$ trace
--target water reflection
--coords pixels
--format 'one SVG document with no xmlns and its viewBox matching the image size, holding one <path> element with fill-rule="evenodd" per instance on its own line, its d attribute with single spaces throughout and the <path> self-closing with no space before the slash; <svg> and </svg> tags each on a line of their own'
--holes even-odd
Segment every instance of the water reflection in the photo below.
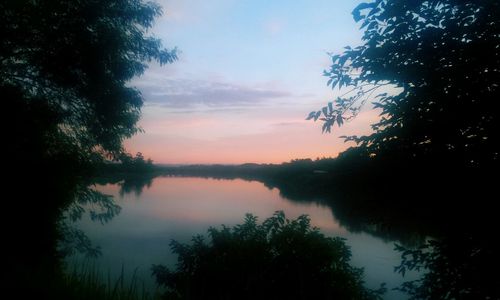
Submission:
<svg viewBox="0 0 500 300">
<path fill-rule="evenodd" d="M 148 188 L 151 186 L 153 179 L 157 176 L 149 173 L 141 174 L 143 173 L 135 173 L 123 174 L 121 173 L 110 176 L 102 177 L 98 177 L 94 179 L 94 183 L 102 185 L 109 184 L 117 184 L 120 188 L 119 194 L 122 198 L 126 194 L 133 193 L 137 196 L 140 196 L 144 188 Z"/>
<path fill-rule="evenodd" d="M 96 190 L 94 186 L 88 186 L 80 185 L 75 189 L 74 200 L 67 206 L 58 223 L 58 228 L 61 233 L 61 237 L 58 241 L 58 251 L 63 258 L 77 253 L 90 258 L 96 258 L 101 255 L 101 247 L 93 244 L 84 231 L 76 227 L 74 223 L 82 219 L 83 215 L 87 214 L 92 222 L 97 222 L 103 225 L 110 221 L 121 212 L 121 207 L 115 203 L 113 196 Z"/>
<path fill-rule="evenodd" d="M 361 230 L 354 232 L 347 230 L 332 213 L 332 209 L 326 202 L 316 201 L 293 201 L 282 196 L 283 192 L 275 188 L 266 187 L 262 182 L 239 179 L 228 180 L 186 177 L 157 177 L 149 184 L 140 189 L 143 193 L 125 192 L 121 183 L 99 185 L 99 191 L 104 194 L 115 196 L 116 204 L 122 207 L 121 213 L 104 226 L 84 218 L 78 222 L 78 227 L 86 233 L 95 244 L 102 246 L 102 255 L 99 259 L 99 263 L 105 272 L 118 272 L 124 264 L 129 270 L 139 266 L 139 274 L 144 278 L 151 278 L 150 265 L 159 263 L 171 266 L 175 263 L 176 257 L 170 253 L 168 244 L 172 238 L 185 243 L 194 235 L 205 232 L 209 226 L 218 226 L 222 224 L 230 226 L 241 222 L 245 213 L 252 213 L 262 220 L 271 216 L 276 210 L 283 210 L 289 218 L 296 218 L 304 213 L 310 216 L 312 225 L 320 228 L 322 232 L 329 236 L 338 236 L 347 238 L 347 244 L 352 247 L 353 256 L 352 264 L 357 267 L 364 267 L 367 286 L 376 290 L 382 282 L 386 282 L 389 288 L 398 287 L 403 281 L 401 276 L 393 272 L 394 267 L 400 263 L 400 254 L 394 251 L 393 243 Z M 401 297 L 402 293 L 389 292 L 388 296 L 396 299 Z M 152 279 L 148 284 L 154 288 Z"/>
</svg>

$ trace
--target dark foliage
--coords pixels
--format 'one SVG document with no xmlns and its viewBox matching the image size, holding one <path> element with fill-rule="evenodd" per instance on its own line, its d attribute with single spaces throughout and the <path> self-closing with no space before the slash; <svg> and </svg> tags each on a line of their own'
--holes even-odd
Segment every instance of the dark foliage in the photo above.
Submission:
<svg viewBox="0 0 500 300">
<path fill-rule="evenodd" d="M 364 194 L 375 193 L 373 204 L 358 197 L 352 197 L 349 205 L 356 213 L 384 207 L 401 215 L 420 215 L 421 228 L 432 223 L 440 240 L 427 245 L 425 249 L 409 250 L 402 249 L 404 256 L 399 271 L 420 267 L 428 270 L 422 280 L 406 284 L 403 289 L 417 299 L 498 299 L 498 276 L 490 273 L 486 264 L 491 264 L 493 270 L 498 268 L 498 258 L 491 254 L 498 250 L 490 240 L 494 236 L 496 204 L 491 195 L 497 194 L 494 176 L 498 168 L 499 87 L 500 69 L 500 2 L 491 0 L 468 1 L 452 0 L 406 1 L 398 0 L 375 0 L 361 4 L 353 10 L 354 19 L 364 28 L 363 45 L 353 48 L 347 46 L 342 54 L 332 56 L 332 67 L 324 73 L 329 77 L 328 85 L 346 89 L 346 93 L 320 110 L 311 112 L 308 119 L 323 120 L 323 131 L 330 132 L 332 127 L 353 119 L 367 101 L 373 101 L 373 105 L 381 111 L 381 120 L 373 125 L 373 135 L 344 137 L 346 141 L 355 141 L 359 146 L 339 156 L 338 172 L 346 174 L 337 178 L 331 185 L 345 191 L 364 190 Z"/>
<path fill-rule="evenodd" d="M 110 156 L 116 158 L 122 151 L 122 141 L 139 130 L 136 125 L 142 104 L 140 92 L 128 85 L 130 79 L 143 73 L 148 62 L 156 61 L 162 64 L 174 62 L 177 52 L 163 49 L 159 40 L 149 34 L 148 30 L 161 12 L 158 5 L 137 0 L 64 0 L 60 1 L 2 0 L 0 6 L 0 93 L 4 107 L 1 120 L 6 144 L 4 158 L 5 185 L 15 196 L 5 200 L 7 214 L 2 218 L 3 226 L 8 229 L 4 237 L 7 247 L 5 271 L 9 276 L 6 287 L 26 293 L 18 296 L 28 298 L 43 298 L 50 294 L 51 281 L 60 275 L 61 252 L 57 250 L 57 242 L 68 228 L 61 227 L 60 220 L 63 212 L 89 183 L 84 178 L 90 175 L 93 163 Z M 84 237 L 77 232 L 72 232 L 83 248 L 91 249 Z M 108 216 L 97 213 L 92 216 L 97 220 L 103 220 Z M 112 212 L 117 210 L 113 203 L 104 201 Z"/>
<path fill-rule="evenodd" d="M 500 268 L 500 260 L 498 259 L 499 247 L 491 236 L 485 236 L 471 235 L 462 233 L 462 235 L 449 236 L 440 240 L 432 240 L 417 249 L 407 249 L 399 245 L 395 246 L 402 254 L 402 262 L 400 266 L 396 267 L 396 271 L 404 275 L 407 270 L 421 270 L 427 273 L 421 279 L 404 283 L 400 290 L 409 293 L 412 299 L 500 299 L 500 278 L 492 274 Z"/>
<path fill-rule="evenodd" d="M 127 86 L 127 82 L 133 77 L 142 74 L 146 67 L 145 62 L 156 60 L 161 64 L 173 62 L 176 58 L 176 53 L 162 48 L 159 40 L 146 34 L 155 18 L 161 14 L 160 6 L 150 3 L 145 4 L 139 0 L 104 0 L 57 1 L 7 0 L 0 3 L 0 14 L 2 21 L 0 28 L 2 39 L 0 46 L 0 92 L 8 97 L 5 102 L 8 111 L 14 113 L 16 124 L 22 132 L 15 132 L 12 141 L 16 150 L 29 151 L 27 137 L 31 136 L 43 143 L 36 149 L 43 151 L 44 156 L 57 157 L 69 153 L 75 158 L 90 159 L 96 154 L 117 154 L 121 152 L 123 139 L 129 137 L 138 131 L 136 125 L 142 104 L 142 97 L 137 89 Z"/>
<path fill-rule="evenodd" d="M 166 288 L 165 299 L 379 299 L 385 288 L 375 291 L 363 288 L 362 271 L 349 265 L 350 251 L 341 238 L 327 238 L 316 228 L 311 228 L 309 218 L 303 215 L 292 221 L 288 220 L 282 212 L 276 212 L 273 216 L 259 225 L 256 218 L 248 213 L 243 224 L 230 228 L 224 226 L 220 229 L 210 228 L 208 244 L 203 236 L 195 236 L 191 244 L 182 244 L 172 240 L 171 248 L 178 256 L 177 270 L 173 271 L 161 265 L 154 266 L 153 271 L 158 283 Z"/>
<path fill-rule="evenodd" d="M 120 195 L 122 196 L 133 191 L 138 197 L 142 192 L 142 191 L 145 186 L 150 187 L 153 178 L 159 175 L 159 167 L 154 165 L 152 159 L 145 159 L 142 153 L 138 152 L 135 157 L 127 153 L 123 153 L 119 155 L 118 162 L 114 161 L 105 161 L 97 165 L 95 172 L 97 176 L 92 180 L 96 183 L 112 183 L 120 185 Z"/>
<path fill-rule="evenodd" d="M 355 116 L 366 101 L 372 101 L 376 107 L 381 109 L 381 120 L 373 125 L 374 133 L 370 135 L 345 137 L 347 141 L 354 141 L 363 147 L 368 154 L 402 157 L 406 160 L 416 158 L 429 157 L 468 166 L 483 166 L 498 162 L 498 111 L 500 59 L 500 26 L 498 19 L 500 12 L 500 2 L 492 0 L 469 1 L 451 0 L 407 1 L 399 0 L 376 0 L 360 4 L 353 12 L 354 19 L 364 28 L 363 45 L 353 48 L 347 46 L 342 54 L 332 55 L 332 67 L 324 73 L 330 78 L 328 84 L 332 87 L 346 88 L 348 92 L 319 111 L 310 113 L 309 119 L 324 120 L 323 130 L 329 132 L 334 124 L 341 125 Z"/>
<path fill-rule="evenodd" d="M 122 167 L 126 170 L 134 172 L 144 172 L 153 169 L 153 161 L 150 159 L 145 159 L 142 153 L 138 152 L 139 153 L 136 153 L 135 157 L 133 157 L 129 154 L 125 153 L 120 155 L 120 160 Z"/>
</svg>

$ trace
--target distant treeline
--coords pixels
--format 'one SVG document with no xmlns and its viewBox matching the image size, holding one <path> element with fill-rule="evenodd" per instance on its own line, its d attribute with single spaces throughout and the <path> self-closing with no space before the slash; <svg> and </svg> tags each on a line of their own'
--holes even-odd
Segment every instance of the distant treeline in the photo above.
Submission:
<svg viewBox="0 0 500 300">
<path fill-rule="evenodd" d="M 403 231 L 414 231 L 433 232 L 464 226 L 463 219 L 487 220 L 492 202 L 489 195 L 493 178 L 481 169 L 458 167 L 446 159 L 433 160 L 428 157 L 411 159 L 406 156 L 388 155 L 371 156 L 359 148 L 350 148 L 336 158 L 310 159 L 298 159 L 280 164 L 202 165 L 169 166 L 152 164 L 139 155 L 121 164 L 106 164 L 99 172 L 97 183 L 120 183 L 123 193 L 132 192 L 139 194 L 144 186 L 150 186 L 153 179 L 159 176 L 175 176 L 198 177 L 221 179 L 241 179 L 261 182 L 269 188 L 278 188 L 281 195 L 293 201 L 306 202 L 314 201 L 331 207 L 336 217 L 354 230 L 365 231 L 369 230 L 373 224 L 377 224 L 379 233 L 388 231 L 379 227 L 389 223 L 391 228 L 399 228 Z M 463 201 L 468 197 L 474 200 L 474 207 Z M 391 235 L 400 235 L 392 231 Z"/>
</svg>

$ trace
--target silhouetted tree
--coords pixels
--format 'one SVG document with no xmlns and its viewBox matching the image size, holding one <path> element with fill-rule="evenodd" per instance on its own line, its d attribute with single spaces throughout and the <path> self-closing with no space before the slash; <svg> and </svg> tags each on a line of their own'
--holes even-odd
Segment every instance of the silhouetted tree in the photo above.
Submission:
<svg viewBox="0 0 500 300">
<path fill-rule="evenodd" d="M 342 54 L 331 55 L 332 67 L 324 73 L 329 78 L 328 85 L 346 89 L 346 93 L 318 111 L 311 112 L 308 119 L 324 120 L 323 131 L 330 132 L 335 123 L 339 126 L 355 117 L 366 101 L 373 101 L 374 106 L 381 109 L 381 120 L 372 125 L 374 133 L 367 136 L 349 136 L 345 140 L 358 142 L 369 154 L 383 154 L 390 151 L 393 156 L 421 157 L 429 154 L 470 166 L 485 165 L 498 161 L 498 108 L 500 68 L 500 2 L 493 0 L 463 1 L 453 0 L 406 1 L 401 0 L 377 0 L 362 3 L 353 10 L 354 21 L 359 21 L 364 32 L 362 45 L 352 48 L 347 46 Z"/>
<path fill-rule="evenodd" d="M 153 169 L 153 162 L 150 158 L 146 160 L 141 152 L 137 152 L 135 156 L 135 157 L 127 153 L 124 153 L 120 154 L 119 158 L 121 165 L 120 163 L 120 168 L 124 171 L 134 172 L 134 171 L 138 172 L 142 171 L 151 170 Z"/>
<path fill-rule="evenodd" d="M 393 203 L 404 210 L 399 215 L 410 212 L 424 217 L 422 223 L 437 223 L 439 240 L 416 250 L 397 248 L 403 252 L 403 262 L 396 270 L 423 268 L 427 271 L 421 280 L 406 284 L 401 288 L 415 299 L 498 299 L 498 275 L 487 275 L 498 268 L 497 248 L 491 240 L 495 233 L 492 211 L 494 204 L 490 195 L 496 194 L 494 181 L 487 172 L 498 168 L 499 121 L 500 35 L 500 2 L 491 0 L 464 1 L 460 0 L 430 0 L 414 1 L 392 0 L 374 0 L 359 4 L 353 11 L 354 18 L 364 31 L 362 45 L 352 48 L 347 46 L 342 54 L 331 55 L 332 65 L 324 74 L 329 78 L 328 85 L 345 89 L 345 93 L 318 111 L 310 112 L 308 119 L 323 120 L 323 132 L 330 132 L 333 126 L 340 126 L 356 117 L 365 103 L 370 100 L 381 112 L 380 120 L 372 125 L 373 133 L 367 136 L 345 136 L 346 141 L 354 141 L 360 146 L 340 156 L 338 172 L 343 174 L 334 183 L 340 187 L 381 192 L 373 204 L 378 207 L 389 204 L 386 210 L 395 210 Z"/>
<path fill-rule="evenodd" d="M 176 59 L 176 51 L 163 49 L 160 40 L 147 33 L 162 11 L 157 4 L 137 0 L 68 0 L 48 1 L 26 0 L 1 0 L 0 5 L 0 92 L 3 104 L 1 122 L 6 153 L 3 157 L 8 168 L 2 168 L 7 175 L 5 186 L 16 195 L 3 202 L 8 213 L 2 220 L 4 227 L 10 226 L 3 239 L 7 247 L 5 272 L 9 278 L 6 286 L 16 291 L 24 291 L 33 295 L 22 295 L 28 298 L 46 298 L 53 279 L 60 273 L 61 257 L 56 248 L 56 244 L 65 228 L 58 227 L 62 212 L 86 185 L 82 178 L 89 164 L 105 156 L 117 157 L 122 151 L 122 141 L 139 130 L 136 124 L 143 102 L 140 92 L 128 84 L 132 78 L 143 73 L 148 62 L 171 63 Z M 101 219 L 107 216 L 96 214 L 95 219 Z"/>
<path fill-rule="evenodd" d="M 247 214 L 244 223 L 231 228 L 223 226 L 222 229 L 210 228 L 209 233 L 210 240 L 207 244 L 203 236 L 195 236 L 191 245 L 172 241 L 171 246 L 174 253 L 178 254 L 177 270 L 172 271 L 162 265 L 152 267 L 158 283 L 166 288 L 165 299 L 379 299 L 385 288 L 374 291 L 365 288 L 362 281 L 363 271 L 349 265 L 351 254 L 343 239 L 326 237 L 316 228 L 311 228 L 309 218 L 303 215 L 292 221 L 286 219 L 283 212 L 276 212 L 273 216 L 259 225 L 255 216 Z"/>
<path fill-rule="evenodd" d="M 127 84 L 130 79 L 145 72 L 147 62 L 154 60 L 162 64 L 174 62 L 177 52 L 163 49 L 160 40 L 148 35 L 148 29 L 152 27 L 154 19 L 161 14 L 160 6 L 151 2 L 145 3 L 140 0 L 105 0 L 57 1 L 5 0 L 0 3 L 0 16 L 2 20 L 0 27 L 0 93 L 5 96 L 6 111 L 13 114 L 15 125 L 19 127 L 10 138 L 14 149 L 25 153 L 30 142 L 25 140 L 29 132 L 43 144 L 36 148 L 43 151 L 45 156 L 52 157 L 69 152 L 81 159 L 89 159 L 97 155 L 110 154 L 115 155 L 121 152 L 123 139 L 130 137 L 139 130 L 136 125 L 143 102 L 140 92 Z"/>
</svg>

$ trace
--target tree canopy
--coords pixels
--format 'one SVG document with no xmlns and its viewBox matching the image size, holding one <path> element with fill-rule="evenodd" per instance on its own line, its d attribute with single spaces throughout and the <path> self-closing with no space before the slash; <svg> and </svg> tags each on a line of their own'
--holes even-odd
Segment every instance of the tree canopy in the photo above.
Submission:
<svg viewBox="0 0 500 300">
<path fill-rule="evenodd" d="M 454 160 L 469 166 L 485 165 L 498 161 L 498 133 L 498 111 L 500 59 L 500 25 L 498 21 L 500 2 L 492 0 L 464 1 L 452 0 L 405 1 L 401 0 L 376 0 L 359 4 L 353 11 L 354 20 L 361 24 L 364 33 L 361 45 L 353 48 L 348 46 L 343 53 L 331 55 L 332 65 L 324 74 L 329 78 L 328 84 L 333 88 L 337 87 L 347 92 L 318 111 L 311 112 L 308 119 L 323 120 L 323 131 L 330 132 L 334 125 L 342 126 L 345 121 L 353 119 L 367 101 L 372 101 L 375 107 L 381 109 L 381 119 L 372 125 L 373 133 L 367 136 L 353 136 L 345 137 L 347 141 L 354 141 L 373 156 L 389 152 L 410 157 L 424 157 L 430 155 Z"/>
<path fill-rule="evenodd" d="M 48 298 L 47 293 L 61 273 L 62 254 L 57 248 L 57 241 L 64 240 L 62 234 L 69 231 L 60 222 L 63 210 L 78 196 L 87 204 L 107 199 L 92 192 L 85 194 L 88 183 L 82 177 L 89 164 L 105 156 L 116 158 L 123 153 L 122 141 L 138 131 L 137 122 L 143 102 L 140 92 L 129 84 L 132 78 L 143 73 L 149 62 L 170 63 L 176 60 L 176 51 L 164 49 L 160 41 L 149 33 L 154 21 L 161 13 L 160 6 L 138 0 L 1 0 L 0 6 L 0 96 L 3 101 L 1 121 L 6 152 L 6 187 L 16 195 L 3 201 L 9 214 L 2 220 L 4 225 L 24 223 L 8 231 L 4 238 L 8 259 L 5 268 L 8 279 L 6 286 L 16 292 L 22 291 L 29 298 Z M 110 201 L 100 201 L 111 212 L 119 211 Z M 106 219 L 106 214 L 94 214 L 96 219 Z M 85 238 L 74 231 L 77 240 L 85 242 Z"/>
<path fill-rule="evenodd" d="M 67 0 L 59 1 L 5 0 L 0 2 L 0 16 L 2 20 L 0 27 L 0 92 L 5 98 L 6 111 L 11 115 L 9 127 L 13 128 L 9 137 L 14 153 L 34 153 L 38 151 L 45 157 L 61 157 L 68 153 L 81 159 L 87 159 L 96 155 L 116 155 L 122 151 L 122 141 L 138 131 L 137 122 L 143 102 L 140 92 L 128 84 L 133 77 L 142 74 L 151 60 L 164 64 L 176 61 L 176 50 L 163 49 L 160 40 L 147 33 L 154 21 L 161 13 L 161 7 L 151 2 L 145 3 L 140 0 Z"/>
</svg>

